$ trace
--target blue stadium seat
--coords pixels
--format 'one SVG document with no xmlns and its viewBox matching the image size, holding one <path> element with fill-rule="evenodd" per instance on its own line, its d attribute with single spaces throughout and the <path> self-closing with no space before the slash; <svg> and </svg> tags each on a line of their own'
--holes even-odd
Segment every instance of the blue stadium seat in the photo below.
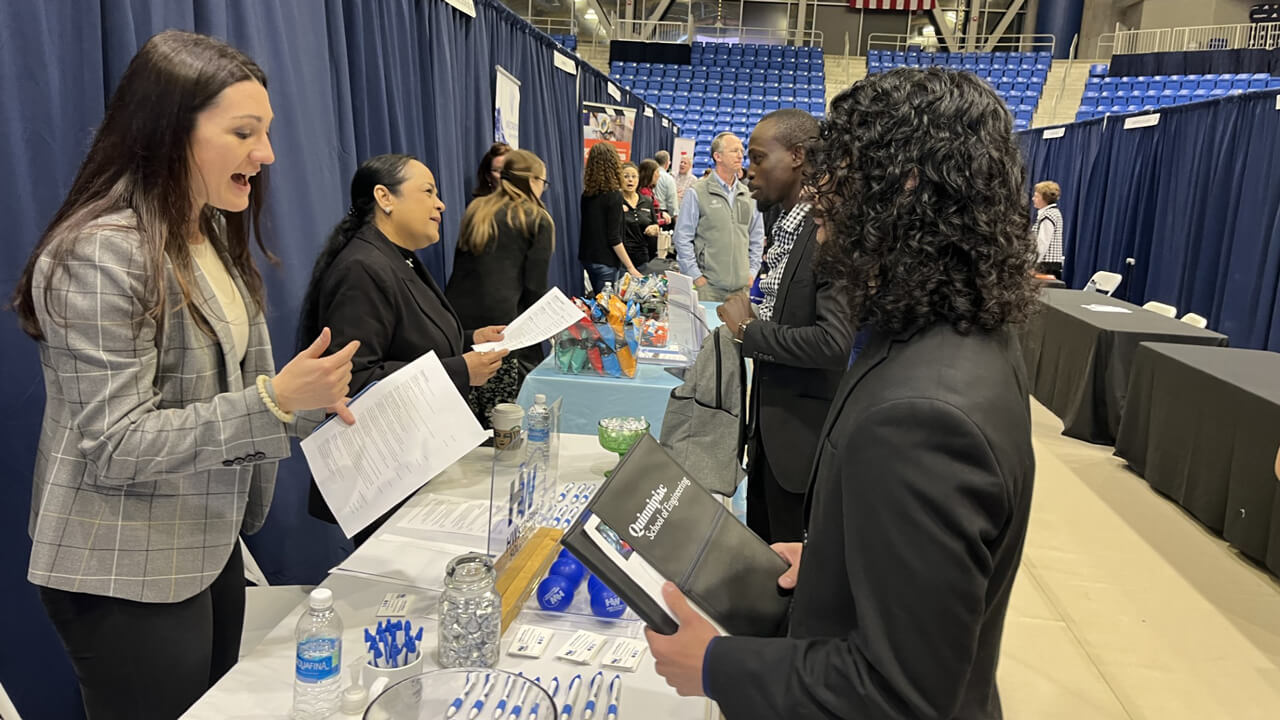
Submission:
<svg viewBox="0 0 1280 720">
<path fill-rule="evenodd" d="M 1265 73 L 1255 73 L 1250 76 L 1249 85 L 1249 89 L 1266 89 L 1268 86 L 1269 75 Z"/>
<path fill-rule="evenodd" d="M 1108 64 L 1093 64 L 1090 68 L 1090 76 L 1095 76 L 1097 77 L 1106 76 L 1108 69 Z"/>
</svg>

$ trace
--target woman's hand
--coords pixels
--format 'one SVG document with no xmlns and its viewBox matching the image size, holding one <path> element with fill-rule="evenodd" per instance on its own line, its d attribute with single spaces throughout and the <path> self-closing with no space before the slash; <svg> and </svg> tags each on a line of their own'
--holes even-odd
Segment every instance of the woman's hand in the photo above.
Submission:
<svg viewBox="0 0 1280 720">
<path fill-rule="evenodd" d="M 302 411 L 324 408 L 339 415 L 349 425 L 356 421 L 345 404 L 352 375 L 352 357 L 360 345 L 359 341 L 352 341 L 331 356 L 323 356 L 331 341 L 331 331 L 326 326 L 315 341 L 281 369 L 272 382 L 276 397 L 276 403 L 282 412 Z"/>
<path fill-rule="evenodd" d="M 498 326 L 489 326 L 474 330 L 473 337 L 475 344 L 481 344 L 489 342 L 501 342 L 504 338 L 503 333 L 507 325 L 500 325 Z"/>
<path fill-rule="evenodd" d="M 503 350 L 494 352 L 468 352 L 463 355 L 469 374 L 469 381 L 471 386 L 482 386 L 495 374 L 500 367 L 503 359 L 507 356 L 509 351 Z"/>
<path fill-rule="evenodd" d="M 639 280 L 643 279 L 645 276 L 639 271 L 633 267 L 628 269 L 628 274 L 633 278 Z"/>
<path fill-rule="evenodd" d="M 646 235 L 652 236 L 656 237 L 660 232 L 660 228 L 658 224 L 653 224 L 646 227 L 644 231 Z"/>
</svg>

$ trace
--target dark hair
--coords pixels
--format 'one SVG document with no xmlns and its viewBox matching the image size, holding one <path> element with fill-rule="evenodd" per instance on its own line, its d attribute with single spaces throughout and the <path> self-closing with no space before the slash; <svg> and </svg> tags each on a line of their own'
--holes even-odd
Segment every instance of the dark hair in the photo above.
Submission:
<svg viewBox="0 0 1280 720">
<path fill-rule="evenodd" d="M 56 213 L 27 261 L 12 300 L 23 331 L 38 340 L 45 337 L 34 307 L 33 286 L 37 261 L 47 253 L 52 272 L 63 271 L 79 234 L 91 223 L 109 214 L 132 209 L 145 263 L 142 310 L 161 334 L 166 311 L 165 264 L 171 262 L 185 302 L 202 330 L 212 336 L 213 327 L 191 300 L 195 279 L 189 241 L 192 228 L 192 192 L 190 172 L 190 143 L 198 114 L 210 106 L 227 86 L 250 80 L 267 87 L 266 75 L 246 54 L 212 37 L 180 31 L 166 31 L 151 37 L 131 60 L 108 104 L 104 119 L 61 207 Z M 267 259 L 274 261 L 262 239 L 260 214 L 265 201 L 267 170 L 266 165 L 250 180 L 249 208 L 240 212 L 224 212 L 205 206 L 198 216 L 199 229 L 218 250 L 227 253 L 246 286 L 251 301 L 260 311 L 265 304 L 262 278 L 253 261 L 248 239 L 251 232 Z M 52 283 L 45 290 L 45 305 L 51 315 L 58 318 L 49 294 Z"/>
<path fill-rule="evenodd" d="M 824 220 L 826 240 L 820 249 L 822 271 L 845 285 L 854 321 L 895 335 L 945 321 L 961 333 L 992 330 L 1027 319 L 1037 301 L 1031 273 L 1037 252 L 1026 227 L 1023 160 L 1013 136 L 1011 115 L 992 88 L 972 74 L 945 70 L 904 68 L 870 76 L 836 96 L 824 123 L 812 173 L 816 213 Z"/>
<path fill-rule="evenodd" d="M 645 159 L 640 163 L 638 168 L 639 178 L 639 183 L 638 187 L 643 188 L 651 187 L 656 181 L 660 166 L 654 159 Z"/>
<path fill-rule="evenodd" d="M 476 173 L 476 185 L 472 193 L 473 197 L 479 197 L 487 195 L 497 189 L 497 185 L 493 181 L 490 175 L 493 160 L 509 153 L 512 149 L 507 143 L 497 142 L 492 144 L 481 160 Z"/>
<path fill-rule="evenodd" d="M 300 350 L 310 345 L 320 333 L 321 327 L 317 305 L 320 286 L 331 264 L 362 228 L 371 223 L 378 206 L 373 192 L 378 185 L 384 186 L 394 195 L 398 195 L 401 185 L 406 181 L 405 170 L 408 163 L 417 158 L 402 154 L 382 154 L 369 159 L 362 163 L 353 176 L 350 187 L 350 206 L 347 213 L 332 231 L 315 263 L 301 309 L 296 345 Z"/>
<path fill-rule="evenodd" d="M 590 148 L 584 170 L 584 196 L 591 196 L 620 189 L 620 180 L 621 162 L 617 151 L 612 144 L 600 142 Z"/>
<path fill-rule="evenodd" d="M 774 137 L 782 147 L 789 150 L 796 147 L 806 148 L 806 156 L 818 138 L 821 129 L 816 118 L 807 112 L 796 108 L 785 108 L 768 113 L 762 117 L 756 128 L 767 122 L 771 125 Z"/>
</svg>

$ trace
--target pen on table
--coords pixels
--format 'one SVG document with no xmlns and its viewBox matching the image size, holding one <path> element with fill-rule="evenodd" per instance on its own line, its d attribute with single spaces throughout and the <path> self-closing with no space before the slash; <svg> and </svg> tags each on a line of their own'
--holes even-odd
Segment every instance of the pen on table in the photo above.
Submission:
<svg viewBox="0 0 1280 720">
<path fill-rule="evenodd" d="M 498 720 L 502 717 L 507 707 L 513 680 L 513 676 L 508 674 L 504 686 L 503 694 L 495 708 L 493 719 Z"/>
<path fill-rule="evenodd" d="M 492 690 L 494 685 L 493 677 L 491 673 L 486 673 L 485 679 L 485 683 L 479 696 L 468 713 L 468 720 L 474 720 L 479 714 L 483 708 L 484 704 Z"/>
<path fill-rule="evenodd" d="M 520 717 L 525 699 L 529 690 L 530 684 L 526 679 L 523 685 L 509 716 L 509 720 L 516 720 Z"/>
<path fill-rule="evenodd" d="M 574 708 L 581 690 L 581 674 L 576 674 L 571 680 L 566 691 L 566 702 L 561 710 L 560 720 L 570 720 L 573 714 Z"/>
<path fill-rule="evenodd" d="M 615 674 L 615 677 L 610 681 L 609 690 L 609 703 L 606 720 L 617 720 L 618 712 L 618 706 L 621 695 L 621 679 L 620 675 Z"/>
<path fill-rule="evenodd" d="M 476 678 L 476 673 L 466 673 L 466 681 L 463 689 L 459 696 L 452 702 L 445 715 L 446 719 L 451 718 L 458 712 L 471 692 L 474 687 Z"/>
<path fill-rule="evenodd" d="M 587 695 L 587 701 L 584 708 L 583 720 L 590 720 L 595 711 L 603 679 L 603 673 L 599 671 L 592 677 Z"/>
<path fill-rule="evenodd" d="M 551 697 L 551 710 L 554 716 L 555 703 L 559 688 L 559 681 L 558 676 L 552 678 L 551 687 L 547 694 Z M 537 720 L 541 704 L 540 695 L 539 700 L 532 706 L 528 720 Z M 540 684 L 540 677 L 534 681 Z"/>
</svg>

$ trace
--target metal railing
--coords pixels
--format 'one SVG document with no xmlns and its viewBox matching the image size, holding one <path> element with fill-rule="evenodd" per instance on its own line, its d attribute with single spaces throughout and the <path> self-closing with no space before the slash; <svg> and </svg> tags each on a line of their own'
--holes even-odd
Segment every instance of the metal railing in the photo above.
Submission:
<svg viewBox="0 0 1280 720">
<path fill-rule="evenodd" d="M 1111 57 L 1115 53 L 1116 32 L 1111 32 L 1100 35 L 1097 43 L 1094 58 L 1099 59 L 1106 59 Z M 1106 47 L 1106 52 L 1102 51 L 1104 46 Z"/>
<path fill-rule="evenodd" d="M 1122 31 L 1114 33 L 1113 54 L 1128 54 L 1182 51 L 1245 49 L 1274 49 L 1280 47 L 1280 23 L 1255 23 L 1251 24 L 1225 25 Z"/>
<path fill-rule="evenodd" d="M 612 40 L 676 43 L 687 43 L 691 26 L 686 22 L 676 22 L 636 20 L 614 19 Z"/>
<path fill-rule="evenodd" d="M 750 43 L 780 45 L 811 46 L 822 47 L 824 36 L 821 31 L 739 26 L 699 25 L 694 27 L 694 39 L 713 42 Z"/>
<path fill-rule="evenodd" d="M 549 35 L 578 35 L 579 30 L 579 26 L 576 18 L 561 18 L 539 17 L 532 16 L 525 18 L 531 25 Z"/>
<path fill-rule="evenodd" d="M 1003 35 L 983 35 L 958 38 L 965 43 L 981 47 L 991 46 L 993 51 L 1004 52 L 1053 51 L 1055 47 L 1055 37 L 1051 34 L 1007 34 Z M 883 33 L 872 33 L 867 36 L 867 51 L 873 50 L 906 51 L 912 49 L 928 51 L 942 51 L 942 37 Z M 950 52 L 961 52 L 963 48 L 953 48 Z"/>
</svg>

